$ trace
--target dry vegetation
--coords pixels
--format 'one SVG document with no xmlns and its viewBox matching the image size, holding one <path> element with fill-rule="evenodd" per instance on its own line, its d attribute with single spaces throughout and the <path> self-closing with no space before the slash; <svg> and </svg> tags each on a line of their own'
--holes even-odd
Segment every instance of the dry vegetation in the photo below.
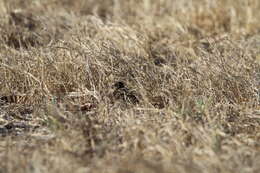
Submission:
<svg viewBox="0 0 260 173">
<path fill-rule="evenodd" d="M 260 173 L 260 13 L 260 2 L 255 0 L 122 0 L 0 0 L 0 7 L 0 173 L 26 172 L 31 173 L 53 172 L 74 173 L 181 173 L 200 172 L 231 173 L 236 172 L 247 173 Z"/>
</svg>

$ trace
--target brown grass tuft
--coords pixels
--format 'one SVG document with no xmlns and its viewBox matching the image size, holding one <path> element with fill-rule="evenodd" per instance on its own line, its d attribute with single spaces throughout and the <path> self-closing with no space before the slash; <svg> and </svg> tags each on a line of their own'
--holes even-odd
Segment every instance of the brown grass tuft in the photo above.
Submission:
<svg viewBox="0 0 260 173">
<path fill-rule="evenodd" d="M 127 1 L 63 0 L 25 1 L 5 0 L 0 2 L 0 157 L 0 172 L 12 173 L 17 172 L 115 172 L 119 173 L 146 172 L 162 173 L 178 172 L 182 173 L 191 172 L 260 172 L 260 51 L 259 47 L 260 43 L 260 3 L 256 0 L 212 0 L 179 1 L 175 0 L 131 0 Z"/>
</svg>

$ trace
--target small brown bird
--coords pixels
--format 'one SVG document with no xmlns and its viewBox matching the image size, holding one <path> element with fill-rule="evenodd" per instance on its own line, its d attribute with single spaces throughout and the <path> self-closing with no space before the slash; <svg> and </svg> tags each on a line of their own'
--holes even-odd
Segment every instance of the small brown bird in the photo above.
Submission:
<svg viewBox="0 0 260 173">
<path fill-rule="evenodd" d="M 154 60 L 154 64 L 157 66 L 162 66 L 166 64 L 166 60 L 162 58 L 158 57 L 157 56 Z"/>
<path fill-rule="evenodd" d="M 138 104 L 139 103 L 139 99 L 137 97 L 135 92 L 130 90 L 130 89 L 127 88 L 124 82 L 120 81 L 116 82 L 113 86 L 114 90 L 113 95 L 116 100 L 124 100 L 122 101 L 130 103 L 134 104 Z"/>
</svg>

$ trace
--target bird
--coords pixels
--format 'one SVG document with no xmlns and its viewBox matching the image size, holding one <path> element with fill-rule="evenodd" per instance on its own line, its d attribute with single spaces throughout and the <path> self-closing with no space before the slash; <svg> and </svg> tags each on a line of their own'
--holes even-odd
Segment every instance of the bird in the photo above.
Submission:
<svg viewBox="0 0 260 173">
<path fill-rule="evenodd" d="M 135 92 L 130 90 L 125 84 L 124 82 L 120 81 L 116 82 L 113 86 L 114 90 L 113 92 L 113 95 L 116 100 L 121 100 L 125 102 L 133 104 L 137 104 L 139 103 L 139 99 L 137 97 Z"/>
</svg>

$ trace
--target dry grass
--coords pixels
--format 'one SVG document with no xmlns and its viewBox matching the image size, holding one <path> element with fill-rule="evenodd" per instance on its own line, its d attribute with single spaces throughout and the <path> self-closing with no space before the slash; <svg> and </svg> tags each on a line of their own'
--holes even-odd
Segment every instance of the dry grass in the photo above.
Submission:
<svg viewBox="0 0 260 173">
<path fill-rule="evenodd" d="M 2 0 L 0 4 L 0 151 L 0 171 L 5 173 L 24 172 L 38 173 L 45 172 L 72 172 L 151 173 L 219 172 L 226 173 L 230 172 L 253 173 L 260 172 L 260 3 L 256 0 L 191 0 L 133 0 L 125 1 L 105 0 L 42 0 Z"/>
</svg>

